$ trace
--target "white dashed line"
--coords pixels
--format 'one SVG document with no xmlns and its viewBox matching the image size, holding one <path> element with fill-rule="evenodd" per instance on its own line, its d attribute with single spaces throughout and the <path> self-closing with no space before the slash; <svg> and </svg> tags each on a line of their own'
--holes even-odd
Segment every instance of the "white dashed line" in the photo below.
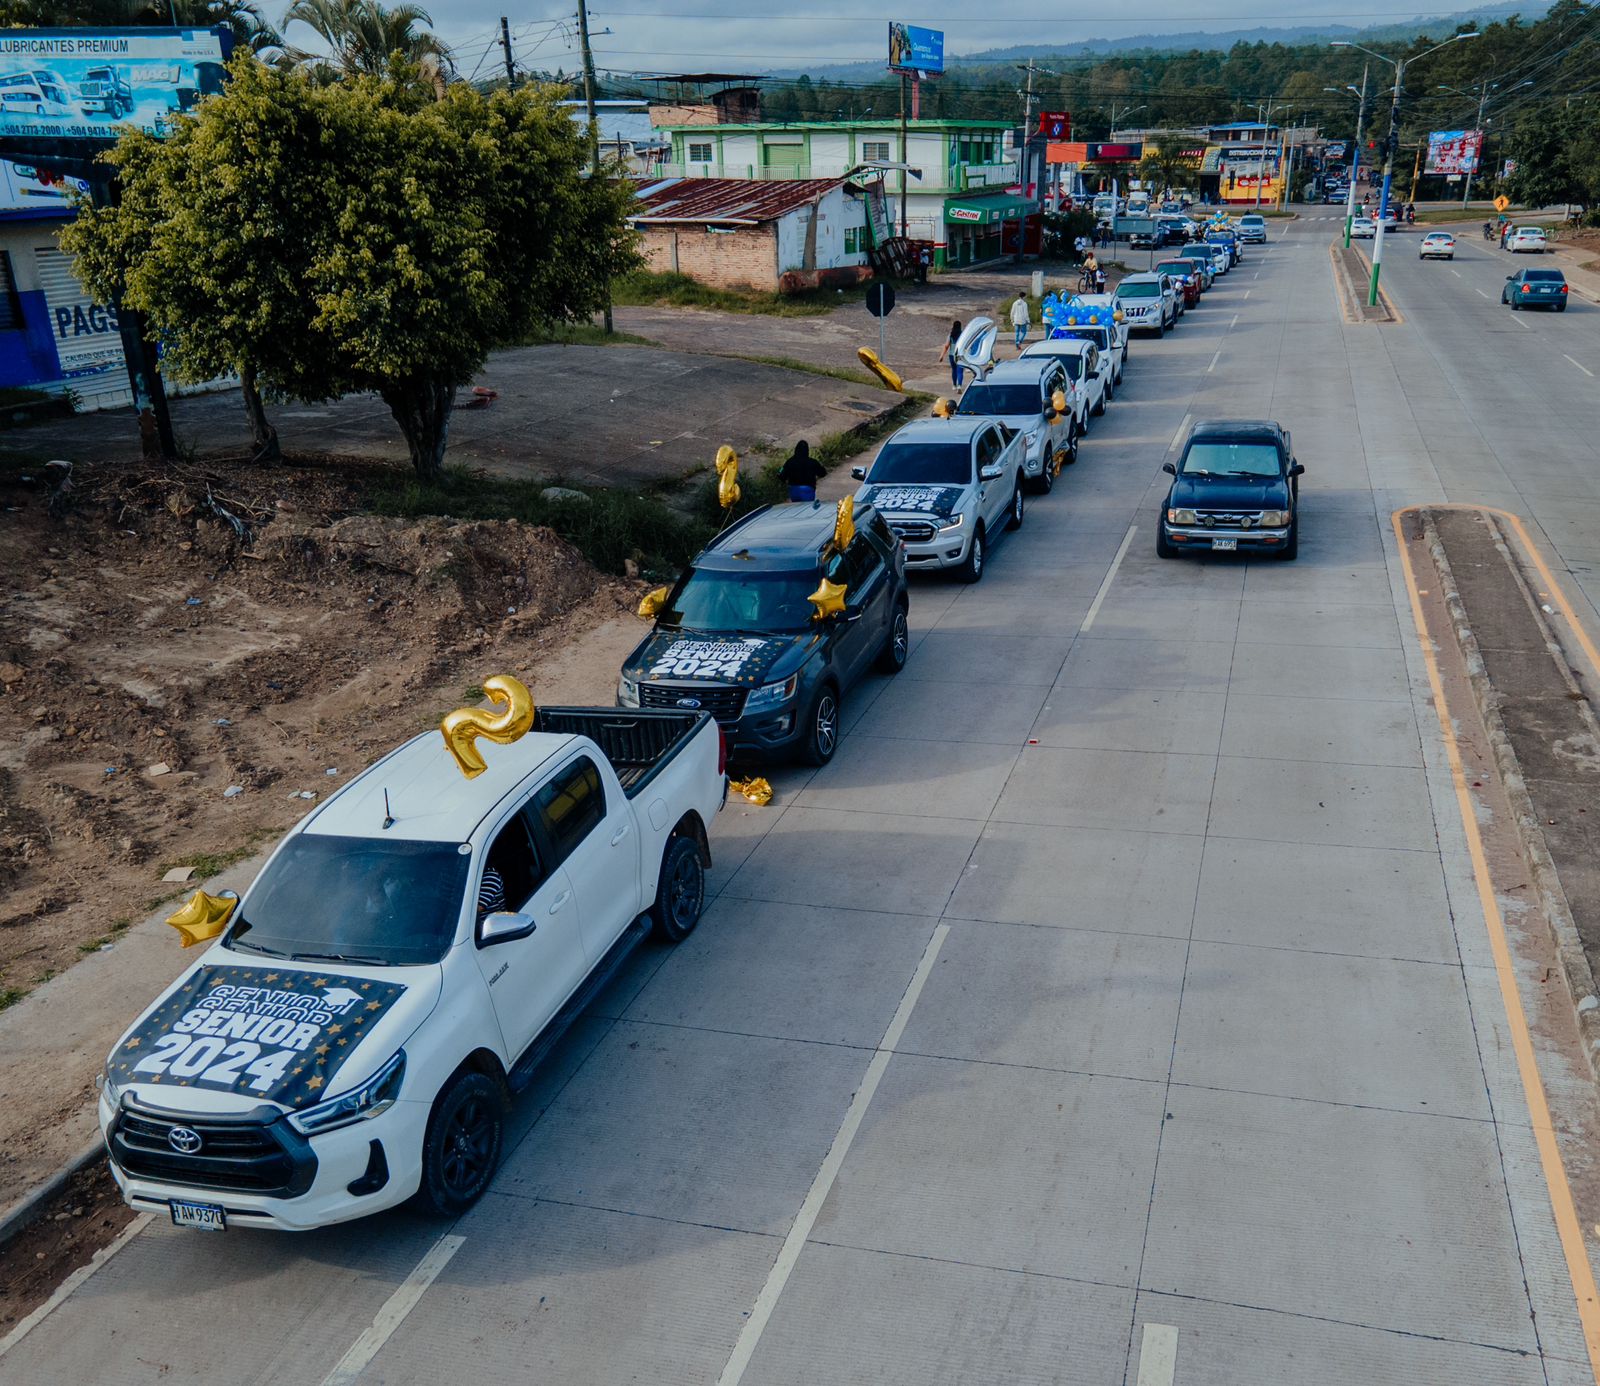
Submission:
<svg viewBox="0 0 1600 1386">
<path fill-rule="evenodd" d="M 1112 565 L 1102 583 L 1080 628 L 1080 634 L 1089 632 L 1118 572 L 1120 565 L 1128 551 L 1136 531 L 1136 526 L 1130 526 L 1119 548 Z"/>
<path fill-rule="evenodd" d="M 1186 413 L 1177 429 L 1169 446 L 1168 452 L 1176 450 L 1183 438 L 1189 426 L 1191 419 L 1191 415 Z"/>
<path fill-rule="evenodd" d="M 323 1381 L 322 1386 L 348 1386 L 355 1381 L 409 1314 L 425 1292 L 466 1240 L 463 1236 L 446 1234 L 439 1239 L 402 1283 L 379 1309 L 372 1323 Z"/>
<path fill-rule="evenodd" d="M 1491 298 L 1485 291 L 1475 288 L 1475 292 L 1486 299 Z"/>
<path fill-rule="evenodd" d="M 1244 299 L 1248 299 L 1252 291 L 1247 290 L 1244 295 Z"/>
<path fill-rule="evenodd" d="M 1136 1386 L 1172 1386 L 1175 1379 L 1177 1350 L 1179 1336 L 1177 1327 L 1147 1322 L 1143 1327 L 1139 1358 L 1139 1368 Z"/>
<path fill-rule="evenodd" d="M 1232 318 L 1229 325 L 1229 330 L 1232 330 L 1237 324 L 1239 320 L 1239 315 L 1235 314 Z"/>
<path fill-rule="evenodd" d="M 1455 270 L 1452 266 L 1449 271 L 1458 278 L 1462 277 L 1459 271 Z"/>
<path fill-rule="evenodd" d="M 1594 379 L 1595 373 L 1584 366 L 1569 355 L 1563 353 L 1564 357 L 1586 375 Z"/>
<path fill-rule="evenodd" d="M 1525 330 L 1533 330 L 1525 322 L 1513 316 L 1511 320 L 1517 325 Z"/>
<path fill-rule="evenodd" d="M 1220 357 L 1220 347 L 1212 358 L 1210 363 L 1207 368 L 1207 373 L 1211 373 L 1214 369 Z"/>
</svg>

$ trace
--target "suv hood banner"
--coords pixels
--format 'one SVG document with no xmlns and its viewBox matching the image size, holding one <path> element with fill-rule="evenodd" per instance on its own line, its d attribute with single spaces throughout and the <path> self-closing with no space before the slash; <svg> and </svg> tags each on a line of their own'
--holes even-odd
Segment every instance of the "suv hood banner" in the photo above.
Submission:
<svg viewBox="0 0 1600 1386">
<path fill-rule="evenodd" d="M 334 1075 L 407 988 L 395 983 L 294 970 L 204 965 L 134 1028 L 114 1051 L 107 1065 L 107 1076 L 118 1085 L 149 1083 L 175 1087 L 198 1086 L 276 1102 L 294 1110 L 324 1100 Z"/>
<path fill-rule="evenodd" d="M 765 675 L 794 643 L 793 637 L 771 638 L 664 630 L 657 630 L 648 641 L 640 655 L 641 677 L 648 680 L 694 679 L 754 687 L 765 681 Z"/>
<path fill-rule="evenodd" d="M 865 488 L 864 497 L 882 514 L 929 514 L 947 517 L 954 512 L 962 497 L 964 488 L 927 485 L 885 485 Z"/>
</svg>

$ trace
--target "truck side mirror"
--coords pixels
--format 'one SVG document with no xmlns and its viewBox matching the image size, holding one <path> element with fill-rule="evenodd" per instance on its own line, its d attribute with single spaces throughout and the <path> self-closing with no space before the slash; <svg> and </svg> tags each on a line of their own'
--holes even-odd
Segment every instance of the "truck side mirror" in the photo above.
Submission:
<svg viewBox="0 0 1600 1386">
<path fill-rule="evenodd" d="M 865 480 L 866 476 L 866 470 L 864 466 L 855 466 L 851 468 L 851 475 L 853 479 L 860 480 Z"/>
<path fill-rule="evenodd" d="M 983 481 L 992 481 L 1000 479 L 1003 475 L 1004 469 L 1002 465 L 996 464 L 979 468 L 979 479 Z"/>
<path fill-rule="evenodd" d="M 1291 477 L 1297 477 L 1304 474 L 1306 469 L 1303 465 L 1296 462 L 1289 469 L 1288 475 Z"/>
<path fill-rule="evenodd" d="M 1167 462 L 1162 465 L 1163 472 L 1171 475 L 1176 476 L 1176 467 L 1172 462 Z"/>
<path fill-rule="evenodd" d="M 479 944 L 484 947 L 529 937 L 536 929 L 536 922 L 531 915 L 507 911 L 491 913 L 482 920 L 479 926 Z"/>
</svg>

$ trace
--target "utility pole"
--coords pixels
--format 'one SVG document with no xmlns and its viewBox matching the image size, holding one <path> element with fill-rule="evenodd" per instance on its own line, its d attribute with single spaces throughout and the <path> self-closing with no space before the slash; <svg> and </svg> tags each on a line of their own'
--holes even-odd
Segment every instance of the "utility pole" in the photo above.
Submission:
<svg viewBox="0 0 1600 1386">
<path fill-rule="evenodd" d="M 1481 85 L 1479 103 L 1476 123 L 1474 128 L 1479 137 L 1478 158 L 1482 157 L 1482 136 L 1485 105 L 1490 85 L 1486 78 Z M 1464 210 L 1469 206 L 1473 174 L 1470 168 L 1465 177 L 1465 186 L 1462 206 Z"/>
<path fill-rule="evenodd" d="M 1259 210 L 1261 203 L 1261 192 L 1262 182 L 1266 175 L 1266 151 L 1267 137 L 1270 126 L 1272 107 L 1272 98 L 1268 98 L 1264 106 L 1263 131 L 1261 139 L 1261 152 L 1255 187 L 1254 207 Z M 1257 105 L 1258 112 L 1263 111 L 1263 106 Z"/>
<path fill-rule="evenodd" d="M 502 15 L 500 20 L 501 34 L 501 43 L 503 50 L 508 89 L 515 87 L 515 74 L 508 18 Z"/>
<path fill-rule="evenodd" d="M 900 157 L 903 165 L 909 165 L 908 127 L 907 120 L 907 87 L 909 79 L 903 70 L 900 75 Z M 902 167 L 900 171 L 900 213 L 901 235 L 903 239 L 908 238 L 908 193 L 909 167 Z"/>
<path fill-rule="evenodd" d="M 1355 200 L 1356 179 L 1360 164 L 1360 152 L 1362 148 L 1362 128 L 1365 116 L 1367 89 L 1370 67 L 1370 60 L 1364 66 L 1353 145 L 1353 152 L 1349 170 L 1344 238 L 1343 245 L 1348 248 L 1351 242 Z"/>
<path fill-rule="evenodd" d="M 590 40 L 586 0 L 580 0 L 578 14 L 586 109 L 589 126 L 589 138 L 591 162 L 591 175 L 596 178 L 601 177 L 601 168 L 595 94 L 596 81 Z M 613 314 L 608 290 L 607 299 L 603 312 L 603 328 L 607 337 L 613 333 Z"/>
</svg>

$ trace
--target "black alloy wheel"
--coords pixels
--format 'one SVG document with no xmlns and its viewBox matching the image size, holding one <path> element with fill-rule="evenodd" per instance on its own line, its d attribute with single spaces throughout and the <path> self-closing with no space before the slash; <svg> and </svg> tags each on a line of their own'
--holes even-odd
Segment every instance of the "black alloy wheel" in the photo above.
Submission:
<svg viewBox="0 0 1600 1386">
<path fill-rule="evenodd" d="M 803 750 L 804 759 L 812 765 L 821 766 L 829 762 L 836 751 L 839 733 L 840 706 L 838 692 L 832 684 L 825 683 L 819 690 L 811 706 L 808 718 L 808 729 Z"/>
<path fill-rule="evenodd" d="M 676 835 L 670 839 L 663 857 L 656 897 L 651 913 L 655 936 L 667 942 L 676 943 L 687 937 L 698 924 L 705 899 L 704 869 L 698 844 L 689 836 Z"/>
<path fill-rule="evenodd" d="M 1014 489 L 1008 520 L 1008 529 L 1014 531 L 1020 529 L 1024 521 L 1025 508 L 1022 489 L 1020 481 Z"/>
<path fill-rule="evenodd" d="M 906 664 L 909 653 L 909 628 L 907 607 L 901 603 L 896 605 L 891 621 L 889 635 L 877 661 L 879 671 L 891 675 L 900 672 Z"/>
<path fill-rule="evenodd" d="M 488 1186 L 498 1162 L 503 1136 L 503 1092 L 500 1084 L 487 1075 L 471 1070 L 458 1073 L 436 1100 L 424 1140 L 419 1200 L 431 1211 L 440 1216 L 458 1216 L 478 1200 Z"/>
</svg>

